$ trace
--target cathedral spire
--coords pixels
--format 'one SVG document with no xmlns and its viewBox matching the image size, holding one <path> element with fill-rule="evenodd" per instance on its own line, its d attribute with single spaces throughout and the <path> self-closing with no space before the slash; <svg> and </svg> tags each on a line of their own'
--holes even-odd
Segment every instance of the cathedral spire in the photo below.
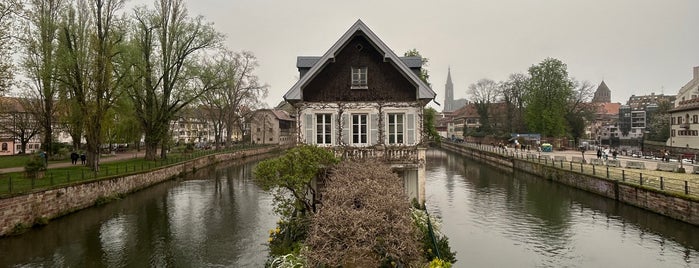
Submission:
<svg viewBox="0 0 699 268">
<path fill-rule="evenodd" d="M 448 73 L 446 82 L 445 87 L 445 92 L 444 111 L 451 111 L 455 109 L 453 102 L 454 102 L 454 96 L 453 85 L 450 72 L 450 66 L 448 69 Z"/>
<path fill-rule="evenodd" d="M 453 88 L 453 85 L 450 72 L 450 66 L 448 69 L 448 73 L 447 77 L 446 86 L 449 87 L 451 85 Z"/>
</svg>

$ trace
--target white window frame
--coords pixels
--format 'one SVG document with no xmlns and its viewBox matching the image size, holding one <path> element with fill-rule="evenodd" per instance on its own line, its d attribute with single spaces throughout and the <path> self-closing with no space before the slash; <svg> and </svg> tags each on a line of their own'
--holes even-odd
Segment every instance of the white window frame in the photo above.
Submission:
<svg viewBox="0 0 699 268">
<path fill-rule="evenodd" d="M 351 115 L 351 140 L 352 144 L 367 145 L 368 143 L 368 135 L 369 131 L 368 126 L 368 114 L 364 113 L 356 113 Z"/>
<path fill-rule="evenodd" d="M 354 89 L 368 89 L 368 68 L 364 66 L 365 67 L 352 67 L 351 70 L 351 88 Z"/>
<path fill-rule="evenodd" d="M 315 115 L 315 132 L 314 130 L 316 144 L 323 145 L 332 145 L 332 113 L 319 113 Z"/>
<path fill-rule="evenodd" d="M 387 113 L 387 127 L 386 131 L 388 140 L 387 143 L 392 145 L 395 144 L 405 144 L 406 138 L 406 113 Z M 397 121 L 400 117 L 400 122 Z"/>
</svg>

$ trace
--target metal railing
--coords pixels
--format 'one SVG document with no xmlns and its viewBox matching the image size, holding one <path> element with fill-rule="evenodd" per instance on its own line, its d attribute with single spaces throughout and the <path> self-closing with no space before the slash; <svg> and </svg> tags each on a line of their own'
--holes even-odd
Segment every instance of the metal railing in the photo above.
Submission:
<svg viewBox="0 0 699 268">
<path fill-rule="evenodd" d="M 17 172 L 4 174 L 0 174 L 0 197 L 9 195 L 25 193 L 35 190 L 47 189 L 59 186 L 66 186 L 87 181 L 98 180 L 115 176 L 127 175 L 156 170 L 168 166 L 181 163 L 204 156 L 225 153 L 230 153 L 255 148 L 261 148 L 265 146 L 257 145 L 240 144 L 229 148 L 196 151 L 189 153 L 184 153 L 161 160 L 155 161 L 149 161 L 133 158 L 120 161 L 108 162 L 101 163 L 100 172 L 94 172 L 87 167 L 83 166 L 78 167 L 74 166 L 50 169 L 42 171 L 33 176 L 29 176 L 24 172 Z"/>
<path fill-rule="evenodd" d="M 418 159 L 418 150 L 416 146 L 386 147 L 381 148 L 365 147 L 333 147 L 332 149 L 336 156 L 345 159 L 359 160 L 366 159 L 378 159 L 386 162 L 397 163 L 417 163 Z"/>
<path fill-rule="evenodd" d="M 466 143 L 460 143 L 446 142 L 449 144 L 465 147 L 475 150 L 493 153 L 503 156 L 536 163 L 554 168 L 581 173 L 607 179 L 620 181 L 629 184 L 655 189 L 666 193 L 684 195 L 694 197 L 699 197 L 699 175 L 696 179 L 688 178 L 676 178 L 683 176 L 692 177 L 692 174 L 687 174 L 658 171 L 633 169 L 603 165 L 594 165 L 580 162 L 566 161 L 561 160 L 557 161 L 547 155 L 541 155 L 541 152 L 506 149 L 501 147 L 489 145 Z M 690 168 L 690 165 L 684 165 L 684 168 Z"/>
</svg>

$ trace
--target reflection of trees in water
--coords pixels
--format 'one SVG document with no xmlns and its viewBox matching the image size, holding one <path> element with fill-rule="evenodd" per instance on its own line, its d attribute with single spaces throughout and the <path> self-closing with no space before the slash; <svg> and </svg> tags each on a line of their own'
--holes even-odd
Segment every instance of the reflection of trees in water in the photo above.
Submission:
<svg viewBox="0 0 699 268">
<path fill-rule="evenodd" d="M 514 179 L 512 175 L 493 168 L 489 166 L 456 154 L 448 153 L 449 163 L 449 169 L 463 175 L 463 179 L 467 185 L 472 185 L 473 191 L 470 198 L 473 205 L 471 209 L 474 214 L 479 215 L 479 221 L 486 225 L 503 221 L 506 226 L 502 228 L 505 236 L 516 241 L 522 242 L 543 255 L 552 256 L 563 254 L 569 247 L 571 234 L 567 206 L 568 202 L 565 197 L 549 188 L 546 184 L 551 184 L 540 180 L 541 184 L 526 182 Z"/>
<path fill-rule="evenodd" d="M 593 214 L 595 220 L 605 221 L 608 228 L 613 224 L 620 225 L 625 235 L 627 229 L 637 230 L 639 234 L 639 238 L 650 235 L 658 235 L 657 243 L 660 248 L 664 248 L 667 239 L 674 241 L 683 246 L 695 250 L 699 250 L 699 232 L 697 232 L 697 227 L 671 218 L 660 215 L 632 206 L 624 204 L 608 198 L 604 198 L 594 194 L 562 185 L 557 190 L 570 198 L 569 209 L 584 213 Z M 518 178 L 530 180 L 542 180 L 530 175 L 522 172 L 517 174 Z"/>
<path fill-rule="evenodd" d="M 588 243 L 583 239 L 574 237 L 586 233 L 577 227 L 599 230 L 600 235 L 608 230 L 622 238 L 627 236 L 630 243 L 643 243 L 643 247 L 656 249 L 660 255 L 680 253 L 684 254 L 686 263 L 691 263 L 696 258 L 699 247 L 699 234 L 696 227 L 670 218 L 653 213 L 603 197 L 521 172 L 507 173 L 450 152 L 446 152 L 448 162 L 443 166 L 433 165 L 429 168 L 436 170 L 446 167 L 445 176 L 432 179 L 439 183 L 443 182 L 448 185 L 451 178 L 462 176 L 463 184 L 459 184 L 458 180 L 454 183 L 456 192 L 464 191 L 466 202 L 462 201 L 473 225 L 501 233 L 509 239 L 520 242 L 529 250 L 533 251 L 553 262 L 567 258 L 574 258 L 581 253 L 574 252 L 580 243 Z M 619 239 L 616 235 L 605 239 Z M 430 176 L 441 175 L 432 172 Z M 546 265 L 557 266 L 555 262 Z M 604 243 L 604 236 L 599 243 Z"/>
<path fill-rule="evenodd" d="M 53 266 L 60 262 L 62 266 L 76 267 L 127 266 L 142 266 L 145 261 L 156 267 L 174 266 L 193 267 L 219 263 L 243 263 L 264 260 L 265 256 L 250 256 L 250 247 L 256 252 L 265 252 L 266 248 L 263 244 L 266 234 L 262 231 L 261 237 L 256 237 L 260 230 L 272 228 L 276 219 L 272 214 L 271 198 L 251 182 L 252 170 L 261 157 L 249 157 L 242 161 L 233 161 L 200 169 L 179 179 L 160 183 L 105 205 L 86 209 L 51 221 L 49 225 L 28 231 L 24 235 L 0 239 L 0 268 L 20 264 L 33 263 L 39 266 Z M 248 252 L 246 256 L 236 256 L 244 251 Z M 120 241 L 126 241 L 126 247 L 122 247 Z"/>
</svg>

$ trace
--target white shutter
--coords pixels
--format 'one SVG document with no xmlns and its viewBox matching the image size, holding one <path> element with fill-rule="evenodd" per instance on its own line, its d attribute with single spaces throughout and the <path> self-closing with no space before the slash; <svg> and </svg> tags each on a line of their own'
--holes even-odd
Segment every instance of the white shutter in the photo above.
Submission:
<svg viewBox="0 0 699 268">
<path fill-rule="evenodd" d="M 369 126 L 370 131 L 369 135 L 370 135 L 369 145 L 374 145 L 378 143 L 378 114 L 370 114 L 370 128 Z"/>
<path fill-rule="evenodd" d="M 411 145 L 415 144 L 415 115 L 413 114 L 407 114 L 406 117 L 407 117 L 406 128 L 406 144 Z"/>
<path fill-rule="evenodd" d="M 315 144 L 315 136 L 313 132 L 313 127 L 314 123 L 313 118 L 313 114 L 306 114 L 305 117 L 304 125 L 305 133 L 305 143 L 308 144 Z"/>
<path fill-rule="evenodd" d="M 331 116 L 331 139 L 330 143 L 333 145 L 337 145 L 338 141 L 339 140 L 337 136 L 339 135 L 337 131 L 338 124 L 337 119 L 338 121 L 338 115 L 333 113 Z"/>
<path fill-rule="evenodd" d="M 350 143 L 350 130 L 351 128 L 350 115 L 346 113 L 342 114 L 342 141 L 343 145 L 349 145 Z"/>
</svg>

